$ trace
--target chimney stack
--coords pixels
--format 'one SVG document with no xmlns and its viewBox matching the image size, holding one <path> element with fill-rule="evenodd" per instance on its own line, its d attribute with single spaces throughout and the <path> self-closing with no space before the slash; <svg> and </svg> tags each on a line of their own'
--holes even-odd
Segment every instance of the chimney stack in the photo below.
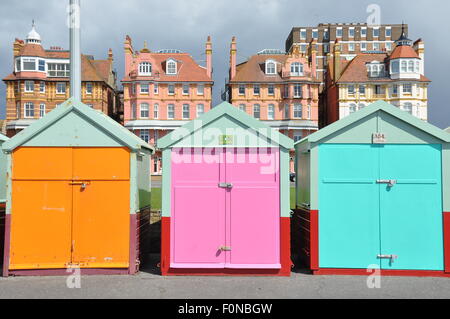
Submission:
<svg viewBox="0 0 450 319">
<path fill-rule="evenodd" d="M 212 75 L 212 47 L 211 36 L 208 36 L 206 44 L 206 62 L 207 74 L 210 78 Z"/>
<path fill-rule="evenodd" d="M 69 17 L 70 41 L 70 61 L 71 69 L 70 88 L 71 97 L 77 101 L 81 101 L 81 43 L 80 16 L 81 12 L 80 8 L 80 0 L 70 0 Z"/>
<path fill-rule="evenodd" d="M 231 80 L 236 76 L 236 72 L 237 56 L 236 58 L 237 50 L 236 39 L 235 35 L 232 39 L 232 41 L 230 51 L 230 80 Z"/>
</svg>

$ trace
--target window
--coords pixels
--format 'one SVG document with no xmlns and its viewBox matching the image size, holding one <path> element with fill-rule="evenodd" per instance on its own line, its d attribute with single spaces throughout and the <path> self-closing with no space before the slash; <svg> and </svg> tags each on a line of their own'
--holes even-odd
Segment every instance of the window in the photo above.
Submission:
<svg viewBox="0 0 450 319">
<path fill-rule="evenodd" d="M 295 131 L 294 134 L 294 141 L 295 143 L 301 140 L 302 139 L 302 135 L 301 131 Z"/>
<path fill-rule="evenodd" d="M 183 119 L 190 119 L 190 108 L 189 104 L 183 104 Z"/>
<path fill-rule="evenodd" d="M 14 90 L 17 94 L 20 90 L 20 85 L 21 85 L 20 81 L 16 81 L 14 85 Z"/>
<path fill-rule="evenodd" d="M 275 92 L 275 88 L 273 84 L 269 84 L 268 87 L 268 95 L 273 96 L 274 96 Z"/>
<path fill-rule="evenodd" d="M 380 85 L 375 85 L 375 93 L 376 95 L 380 95 L 384 94 L 384 90 L 382 86 Z"/>
<path fill-rule="evenodd" d="M 70 64 L 64 63 L 63 64 L 59 63 L 49 63 L 47 66 L 48 70 L 47 71 L 49 77 L 70 77 Z"/>
<path fill-rule="evenodd" d="M 36 71 L 36 60 L 34 59 L 24 58 L 23 61 L 23 71 Z"/>
<path fill-rule="evenodd" d="M 390 37 L 392 36 L 392 32 L 391 27 L 386 27 L 385 31 L 385 35 L 386 37 Z"/>
<path fill-rule="evenodd" d="M 240 104 L 239 107 L 240 110 L 244 112 L 246 112 L 246 108 L 245 104 Z"/>
<path fill-rule="evenodd" d="M 167 63 L 167 74 L 172 75 L 178 74 L 177 73 L 177 63 L 173 60 L 169 60 Z"/>
<path fill-rule="evenodd" d="M 133 103 L 132 106 L 132 119 L 136 119 L 137 117 L 137 110 L 136 103 Z"/>
<path fill-rule="evenodd" d="M 168 113 L 167 116 L 168 119 L 174 119 L 175 117 L 175 108 L 174 104 L 169 104 L 167 110 Z"/>
<path fill-rule="evenodd" d="M 289 119 L 290 117 L 290 108 L 289 104 L 285 104 L 284 109 L 284 117 L 285 119 Z"/>
<path fill-rule="evenodd" d="M 38 67 L 39 71 L 45 72 L 45 68 L 46 64 L 45 60 L 39 60 L 39 65 Z"/>
<path fill-rule="evenodd" d="M 291 76 L 303 76 L 303 64 L 302 64 L 298 62 L 295 62 L 291 64 Z"/>
<path fill-rule="evenodd" d="M 133 83 L 131 87 L 132 91 L 132 94 L 135 95 L 136 93 L 136 84 Z"/>
<path fill-rule="evenodd" d="M 398 93 L 398 85 L 396 84 L 394 85 L 393 86 L 393 94 L 397 95 Z"/>
<path fill-rule="evenodd" d="M 418 61 L 416 61 L 415 67 L 415 71 L 416 73 L 420 73 L 420 62 Z"/>
<path fill-rule="evenodd" d="M 140 130 L 140 138 L 147 143 L 149 143 L 150 137 L 150 135 L 149 130 Z"/>
<path fill-rule="evenodd" d="M 159 136 L 158 132 L 159 131 L 155 130 L 153 131 L 154 135 L 154 138 L 153 136 L 154 140 L 155 145 L 156 144 L 158 140 Z"/>
<path fill-rule="evenodd" d="M 21 107 L 20 102 L 17 102 L 16 105 L 16 118 L 19 119 L 20 119 L 21 113 Z"/>
<path fill-rule="evenodd" d="M 403 105 L 403 109 L 404 111 L 410 113 L 408 114 L 412 114 L 412 104 L 410 103 L 406 103 Z"/>
<path fill-rule="evenodd" d="M 373 42 L 373 50 L 376 51 L 380 51 L 380 43 L 375 42 L 374 44 Z"/>
<path fill-rule="evenodd" d="M 266 61 L 266 74 L 268 75 L 272 75 L 276 74 L 276 63 L 273 61 Z"/>
<path fill-rule="evenodd" d="M 355 85 L 348 85 L 348 94 L 352 95 L 355 94 Z"/>
<path fill-rule="evenodd" d="M 20 58 L 16 60 L 16 72 L 21 72 L 21 62 Z"/>
<path fill-rule="evenodd" d="M 323 38 L 326 40 L 330 39 L 329 38 L 329 31 L 328 30 L 324 30 L 323 34 Z"/>
<path fill-rule="evenodd" d="M 379 37 L 380 33 L 380 32 L 379 28 L 374 28 L 373 31 L 373 37 Z"/>
<path fill-rule="evenodd" d="M 300 84 L 294 84 L 294 98 L 301 98 L 302 96 L 302 85 Z"/>
<path fill-rule="evenodd" d="M 253 108 L 253 116 L 258 119 L 260 119 L 260 106 L 259 104 L 255 104 Z"/>
<path fill-rule="evenodd" d="M 355 29 L 354 28 L 350 28 L 349 31 L 349 37 L 353 38 L 355 35 Z"/>
<path fill-rule="evenodd" d="M 146 84 L 141 84 L 140 86 L 140 90 L 141 94 L 149 94 L 149 85 L 148 83 Z"/>
<path fill-rule="evenodd" d="M 154 173 L 158 173 L 158 165 L 159 159 L 158 157 L 154 157 L 153 160 L 153 169 Z"/>
<path fill-rule="evenodd" d="M 152 74 L 152 64 L 148 62 L 143 62 L 139 64 L 139 75 L 146 76 L 148 76 Z"/>
<path fill-rule="evenodd" d="M 25 92 L 34 92 L 34 81 L 25 81 Z"/>
<path fill-rule="evenodd" d="M 274 120 L 275 116 L 275 106 L 273 104 L 269 104 L 268 107 L 268 119 L 270 120 Z"/>
<path fill-rule="evenodd" d="M 351 114 L 357 111 L 357 105 L 353 103 L 349 105 L 349 113 Z"/>
<path fill-rule="evenodd" d="M 391 72 L 394 73 L 399 73 L 399 61 L 393 61 L 392 63 L 392 67 Z"/>
<path fill-rule="evenodd" d="M 323 49 L 324 53 L 329 53 L 329 44 L 325 43 L 324 45 L 323 43 Z"/>
<path fill-rule="evenodd" d="M 56 93 L 59 94 L 65 94 L 66 92 L 66 83 L 64 82 L 58 82 L 56 85 Z"/>
<path fill-rule="evenodd" d="M 159 117 L 159 104 L 154 104 L 154 119 L 158 119 Z"/>
<path fill-rule="evenodd" d="M 205 110 L 204 105 L 202 104 L 198 104 L 197 107 L 197 117 L 199 117 L 204 114 Z"/>
<path fill-rule="evenodd" d="M 44 117 L 46 113 L 46 105 L 43 103 L 40 104 L 39 114 L 40 118 Z"/>
<path fill-rule="evenodd" d="M 362 42 L 361 45 L 361 51 L 367 51 L 367 43 Z"/>
<path fill-rule="evenodd" d="M 407 84 L 403 84 L 403 93 L 410 94 L 412 94 L 412 84 L 408 83 Z"/>
<path fill-rule="evenodd" d="M 366 107 L 367 106 L 363 103 L 359 103 L 358 108 L 358 110 L 360 110 Z"/>
<path fill-rule="evenodd" d="M 407 61 L 404 61 L 404 59 L 401 63 L 401 72 L 407 72 Z"/>
<path fill-rule="evenodd" d="M 359 92 L 361 95 L 365 95 L 366 91 L 366 89 L 365 85 L 359 85 Z"/>
<path fill-rule="evenodd" d="M 318 30 L 317 29 L 313 29 L 312 33 L 312 37 L 315 39 L 318 39 Z"/>
<path fill-rule="evenodd" d="M 254 84 L 253 88 L 254 92 L 254 95 L 260 95 L 260 85 L 258 84 Z"/>
<path fill-rule="evenodd" d="M 348 47 L 350 52 L 354 52 L 355 50 L 355 44 L 353 43 L 349 43 Z"/>
<path fill-rule="evenodd" d="M 183 84 L 183 92 L 182 90 L 183 95 L 189 95 L 189 84 Z"/>
<path fill-rule="evenodd" d="M 361 28 L 361 35 L 362 37 L 366 37 L 367 35 L 367 29 L 368 28 L 365 27 Z"/>
<path fill-rule="evenodd" d="M 149 118 L 149 104 L 147 103 L 141 103 L 140 106 L 140 118 Z"/>
<path fill-rule="evenodd" d="M 197 87 L 197 95 L 204 95 L 204 88 L 205 88 L 203 84 L 198 84 Z"/>
<path fill-rule="evenodd" d="M 300 39 L 302 39 L 302 40 L 306 39 L 307 35 L 307 33 L 306 29 L 301 29 L 300 34 Z"/>
<path fill-rule="evenodd" d="M 391 51 L 392 49 L 392 43 L 388 42 L 386 44 L 385 42 L 386 51 Z"/>
<path fill-rule="evenodd" d="M 158 83 L 154 83 L 154 94 L 159 94 L 159 84 Z"/>
<path fill-rule="evenodd" d="M 86 94 L 90 94 L 89 95 L 93 93 L 93 84 L 91 82 L 87 82 L 86 85 Z"/>
<path fill-rule="evenodd" d="M 239 84 L 239 95 L 245 95 L 245 85 L 241 84 L 240 86 Z"/>
<path fill-rule="evenodd" d="M 415 68 L 414 60 L 413 62 L 412 60 L 408 62 L 408 72 L 413 73 Z"/>
<path fill-rule="evenodd" d="M 307 119 L 310 120 L 311 118 L 311 105 L 307 105 Z"/>
<path fill-rule="evenodd" d="M 307 45 L 305 44 L 301 44 L 300 47 L 300 51 L 304 53 L 305 51 L 306 53 Z"/>
<path fill-rule="evenodd" d="M 336 29 L 336 36 L 337 38 L 341 38 L 343 34 L 343 31 L 341 27 L 340 27 Z"/>
<path fill-rule="evenodd" d="M 34 118 L 34 103 L 30 102 L 26 102 L 24 108 L 24 117 L 27 118 Z"/>
<path fill-rule="evenodd" d="M 290 96 L 290 92 L 289 85 L 285 85 L 284 88 L 284 97 L 287 98 Z"/>
<path fill-rule="evenodd" d="M 175 93 L 175 85 L 173 84 L 169 84 L 168 87 L 168 94 L 170 95 L 174 95 Z"/>
<path fill-rule="evenodd" d="M 302 117 L 302 105 L 300 104 L 294 104 L 294 118 L 301 119 Z"/>
</svg>

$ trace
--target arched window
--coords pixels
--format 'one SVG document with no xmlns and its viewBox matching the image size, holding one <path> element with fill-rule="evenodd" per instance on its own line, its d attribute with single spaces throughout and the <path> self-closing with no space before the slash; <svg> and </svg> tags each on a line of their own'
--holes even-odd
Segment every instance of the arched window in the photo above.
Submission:
<svg viewBox="0 0 450 319">
<path fill-rule="evenodd" d="M 404 111 L 409 113 L 412 114 L 412 103 L 404 103 L 403 105 L 403 109 Z"/>
<path fill-rule="evenodd" d="M 303 76 L 303 64 L 302 64 L 298 62 L 295 62 L 291 64 L 291 76 Z"/>
<path fill-rule="evenodd" d="M 142 103 L 140 106 L 140 117 L 143 118 L 149 118 L 149 104 L 147 103 Z"/>
<path fill-rule="evenodd" d="M 171 59 L 167 61 L 167 66 L 166 73 L 170 75 L 174 75 L 177 74 L 177 63 L 173 60 Z"/>
<path fill-rule="evenodd" d="M 271 75 L 277 74 L 276 73 L 276 65 L 275 61 L 271 60 L 267 60 L 265 65 L 266 67 L 266 74 Z"/>
<path fill-rule="evenodd" d="M 357 105 L 353 103 L 349 105 L 349 113 L 351 114 L 357 111 Z"/>
<path fill-rule="evenodd" d="M 149 62 L 143 62 L 139 64 L 139 75 L 147 76 L 152 74 L 152 64 Z"/>
</svg>

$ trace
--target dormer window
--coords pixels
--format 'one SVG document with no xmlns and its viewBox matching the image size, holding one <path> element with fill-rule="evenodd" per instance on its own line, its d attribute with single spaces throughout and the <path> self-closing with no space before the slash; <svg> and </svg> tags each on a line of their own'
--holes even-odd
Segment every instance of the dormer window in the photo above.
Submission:
<svg viewBox="0 0 450 319">
<path fill-rule="evenodd" d="M 303 76 L 303 64 L 302 64 L 298 62 L 295 62 L 291 64 L 291 76 Z"/>
<path fill-rule="evenodd" d="M 176 75 L 177 73 L 177 62 L 175 60 L 171 59 L 167 61 L 166 70 L 166 74 L 172 75 Z"/>
<path fill-rule="evenodd" d="M 139 75 L 144 76 L 151 76 L 152 74 L 152 64 L 149 62 L 143 62 L 139 64 Z"/>
<path fill-rule="evenodd" d="M 272 60 L 267 60 L 265 64 L 266 68 L 266 74 L 269 75 L 275 75 L 277 70 L 276 69 L 276 62 Z"/>
<path fill-rule="evenodd" d="M 385 75 L 385 65 L 377 61 L 373 61 L 367 65 L 367 69 L 370 77 L 384 77 Z"/>
</svg>

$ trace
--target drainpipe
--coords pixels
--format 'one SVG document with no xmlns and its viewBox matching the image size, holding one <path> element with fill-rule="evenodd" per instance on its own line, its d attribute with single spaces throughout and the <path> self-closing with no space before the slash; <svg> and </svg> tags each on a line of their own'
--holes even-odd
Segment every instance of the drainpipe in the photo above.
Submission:
<svg viewBox="0 0 450 319">
<path fill-rule="evenodd" d="M 81 102 L 81 44 L 80 19 L 80 0 L 70 0 L 69 13 L 70 44 L 70 62 L 71 66 L 70 89 L 71 97 L 76 101 Z"/>
</svg>

